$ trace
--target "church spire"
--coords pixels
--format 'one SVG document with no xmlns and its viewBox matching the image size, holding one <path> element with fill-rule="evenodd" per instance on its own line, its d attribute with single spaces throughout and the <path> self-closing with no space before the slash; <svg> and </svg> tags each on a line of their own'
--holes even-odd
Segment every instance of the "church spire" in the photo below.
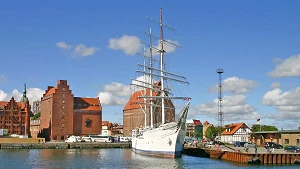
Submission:
<svg viewBox="0 0 300 169">
<path fill-rule="evenodd" d="M 28 99 L 26 95 L 27 93 L 26 87 L 26 83 L 24 83 L 24 86 L 23 95 L 21 99 L 21 102 L 25 102 L 29 100 Z"/>
</svg>

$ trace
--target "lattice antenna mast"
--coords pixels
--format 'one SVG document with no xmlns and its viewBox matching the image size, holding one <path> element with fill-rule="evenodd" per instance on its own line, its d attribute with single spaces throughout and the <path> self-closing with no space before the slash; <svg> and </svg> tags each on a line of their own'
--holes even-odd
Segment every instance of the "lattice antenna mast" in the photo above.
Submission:
<svg viewBox="0 0 300 169">
<path fill-rule="evenodd" d="M 223 116 L 224 118 L 223 109 L 223 100 L 222 85 L 222 73 L 224 73 L 224 70 L 220 68 L 215 71 L 219 74 L 219 78 L 218 93 L 218 126 L 219 126 L 221 130 L 220 132 L 222 132 L 223 122 L 224 121 Z"/>
</svg>

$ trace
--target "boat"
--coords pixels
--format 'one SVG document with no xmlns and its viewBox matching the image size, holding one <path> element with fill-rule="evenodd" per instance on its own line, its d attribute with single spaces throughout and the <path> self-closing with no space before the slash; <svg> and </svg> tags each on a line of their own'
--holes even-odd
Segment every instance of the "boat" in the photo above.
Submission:
<svg viewBox="0 0 300 169">
<path fill-rule="evenodd" d="M 144 121 L 144 126 L 139 127 L 132 130 L 132 149 L 134 152 L 146 155 L 170 158 L 178 158 L 182 157 L 182 153 L 184 146 L 184 142 L 186 134 L 186 120 L 190 104 L 191 97 L 181 96 L 174 96 L 174 92 L 165 84 L 170 81 L 187 85 L 189 84 L 184 76 L 179 75 L 169 72 L 165 68 L 165 60 L 164 55 L 166 52 L 163 45 L 167 43 L 178 47 L 178 45 L 164 39 L 163 38 L 163 28 L 167 28 L 174 29 L 162 23 L 162 9 L 160 9 L 160 21 L 156 21 L 148 17 L 149 20 L 159 24 L 159 31 L 160 35 L 156 36 L 159 41 L 159 47 L 157 48 L 152 46 L 152 39 L 153 37 L 151 29 L 148 34 L 150 38 L 149 52 L 143 52 L 149 55 L 144 54 L 144 64 L 137 64 L 142 70 L 137 70 L 136 72 L 141 73 L 144 80 L 131 79 L 137 83 L 130 84 L 140 89 L 141 90 L 136 90 L 141 93 L 137 98 L 143 101 L 132 103 L 133 104 L 139 104 L 140 109 L 144 112 L 145 116 Z M 153 57 L 154 50 L 156 50 L 158 57 L 159 57 L 157 67 L 153 67 Z M 179 108 L 180 112 L 176 113 L 176 106 L 174 105 L 172 100 L 181 101 L 183 106 Z M 178 116 L 175 120 L 175 113 Z M 156 119 L 160 117 L 160 120 Z"/>
</svg>

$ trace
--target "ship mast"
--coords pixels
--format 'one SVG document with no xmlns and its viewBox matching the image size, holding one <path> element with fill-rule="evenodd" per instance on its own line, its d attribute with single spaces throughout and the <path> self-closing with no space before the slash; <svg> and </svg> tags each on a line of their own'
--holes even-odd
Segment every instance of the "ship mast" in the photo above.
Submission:
<svg viewBox="0 0 300 169">
<path fill-rule="evenodd" d="M 161 77 L 161 96 L 165 96 L 164 89 L 164 52 L 165 52 L 163 48 L 163 29 L 162 12 L 162 8 L 160 8 L 160 26 L 159 24 L 160 28 L 160 51 L 159 49 L 160 56 L 160 61 Z M 166 123 L 165 122 L 165 99 L 163 98 L 161 99 L 162 105 L 162 115 L 161 113 L 162 119 L 162 124 Z"/>
<path fill-rule="evenodd" d="M 147 122 L 146 124 L 147 120 L 146 121 L 147 117 L 147 104 L 145 104 L 144 107 L 144 117 L 145 115 L 144 120 L 144 126 L 146 129 L 147 126 Z M 147 93 L 147 90 L 145 82 L 144 84 L 144 95 L 148 94 Z M 146 57 L 144 57 L 144 65 L 146 65 Z M 146 74 L 144 74 L 144 80 L 146 83 Z M 146 103 L 147 102 L 147 98 L 144 98 L 144 102 Z M 144 71 L 146 71 L 146 67 L 144 67 Z M 144 49 L 144 56 L 145 54 L 145 47 Z"/>
<path fill-rule="evenodd" d="M 145 74 L 149 76 L 150 81 L 145 82 L 139 81 L 135 79 L 131 79 L 134 81 L 143 83 L 149 85 L 149 87 L 137 85 L 138 84 L 132 84 L 140 87 L 150 88 L 150 92 L 148 96 L 142 95 L 144 96 L 138 96 L 138 98 L 145 98 L 149 99 L 150 103 L 145 103 L 137 102 L 135 103 L 141 104 L 145 104 L 149 105 L 150 119 L 150 126 L 152 127 L 154 126 L 153 121 L 153 107 L 159 107 L 161 111 L 161 124 L 164 124 L 166 122 L 165 117 L 165 109 L 175 109 L 165 105 L 166 99 L 181 99 L 186 100 L 191 98 L 183 97 L 179 97 L 175 96 L 171 97 L 166 94 L 166 92 L 170 92 L 170 89 L 165 86 L 166 80 L 175 81 L 181 83 L 189 84 L 184 76 L 179 75 L 169 72 L 165 70 L 164 55 L 166 52 L 164 49 L 164 43 L 168 43 L 176 47 L 181 48 L 176 44 L 171 42 L 163 39 L 163 26 L 171 30 L 176 31 L 175 29 L 164 24 L 163 25 L 162 8 L 160 8 L 160 19 L 161 20 L 157 21 L 149 17 L 146 17 L 153 22 L 159 24 L 160 29 L 160 33 L 159 37 L 152 35 L 152 31 L 146 33 L 150 35 L 150 44 L 143 43 L 149 47 L 150 51 L 149 55 L 150 61 L 149 66 L 146 66 L 146 64 L 137 64 L 145 69 L 145 67 L 150 71 L 142 70 L 136 70 L 137 73 L 141 73 Z M 157 51 L 160 57 L 159 60 L 159 68 L 154 68 L 152 64 L 153 58 L 153 49 Z M 159 47 L 157 48 L 152 46 L 152 37 L 159 39 Z M 153 77 L 160 78 L 160 85 L 154 84 Z M 154 101 L 156 99 L 161 100 L 161 105 L 157 105 Z M 160 93 L 160 96 L 153 96 L 153 91 Z"/>
<path fill-rule="evenodd" d="M 149 67 L 151 68 L 153 66 L 152 63 L 153 65 L 152 60 L 152 34 L 151 27 L 149 31 L 150 33 L 150 48 L 149 46 L 150 54 L 149 52 L 150 56 L 150 60 Z M 153 108 L 152 103 L 153 105 L 153 100 L 154 99 L 150 98 L 150 125 L 152 129 L 153 127 Z M 150 82 L 148 83 L 153 84 L 152 75 L 152 69 L 149 69 L 149 74 L 150 74 L 149 76 Z M 153 92 L 150 88 L 150 97 L 152 97 L 152 92 Z"/>
</svg>

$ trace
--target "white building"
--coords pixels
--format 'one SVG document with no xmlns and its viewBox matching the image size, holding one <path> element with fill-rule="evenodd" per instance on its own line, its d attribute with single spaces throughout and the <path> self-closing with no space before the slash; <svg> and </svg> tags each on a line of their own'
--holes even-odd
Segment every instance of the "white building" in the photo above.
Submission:
<svg viewBox="0 0 300 169">
<path fill-rule="evenodd" d="M 228 126 L 224 131 L 221 136 L 221 141 L 225 143 L 229 143 L 232 144 L 237 141 L 248 142 L 249 140 L 250 135 L 251 131 L 249 127 L 244 123 L 236 123 Z"/>
</svg>

